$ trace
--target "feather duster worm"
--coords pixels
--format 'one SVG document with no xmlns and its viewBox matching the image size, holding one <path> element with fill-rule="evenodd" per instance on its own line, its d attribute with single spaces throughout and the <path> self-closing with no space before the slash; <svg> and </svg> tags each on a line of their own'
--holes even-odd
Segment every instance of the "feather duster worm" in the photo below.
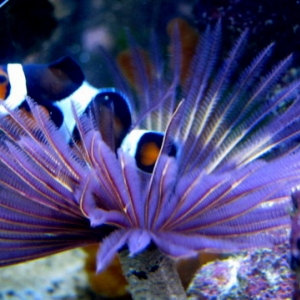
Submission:
<svg viewBox="0 0 300 300">
<path fill-rule="evenodd" d="M 101 241 L 97 257 L 97 270 L 101 272 L 106 269 L 118 251 L 133 259 L 145 253 L 158 251 L 163 260 L 194 256 L 200 251 L 232 252 L 251 247 L 271 246 L 288 239 L 290 228 L 291 189 L 300 181 L 299 123 L 300 103 L 298 95 L 300 82 L 296 81 L 284 88 L 274 91 L 275 85 L 290 65 L 292 57 L 288 57 L 268 72 L 264 72 L 264 64 L 272 51 L 272 45 L 263 50 L 244 71 L 238 72 L 238 62 L 242 54 L 247 34 L 243 33 L 221 64 L 218 57 L 221 34 L 221 28 L 219 23 L 214 30 L 208 28 L 198 43 L 187 75 L 182 76 L 180 64 L 181 59 L 180 28 L 173 25 L 171 53 L 173 59 L 167 75 L 155 42 L 147 60 L 133 40 L 131 54 L 134 71 L 135 96 L 129 93 L 130 89 L 119 75 L 116 84 L 122 95 L 128 93 L 129 102 L 124 115 L 118 113 L 118 105 L 124 105 L 126 98 L 110 95 L 95 97 L 88 112 L 80 116 L 73 110 L 79 137 L 74 143 L 65 143 L 61 134 L 43 111 L 28 98 L 28 104 L 35 119 L 21 117 L 18 110 L 9 110 L 10 120 L 0 120 L 1 135 L 0 168 L 0 265 L 7 265 L 43 256 L 60 251 Z M 151 151 L 155 148 L 154 166 L 147 171 L 138 166 L 136 151 Z M 153 132 L 155 137 L 161 136 L 161 142 L 153 148 L 154 139 L 147 139 L 152 147 L 135 148 L 141 134 L 141 130 Z M 131 126 L 120 135 L 116 134 L 118 126 L 130 121 Z M 147 295 L 156 288 L 149 286 Z"/>
</svg>

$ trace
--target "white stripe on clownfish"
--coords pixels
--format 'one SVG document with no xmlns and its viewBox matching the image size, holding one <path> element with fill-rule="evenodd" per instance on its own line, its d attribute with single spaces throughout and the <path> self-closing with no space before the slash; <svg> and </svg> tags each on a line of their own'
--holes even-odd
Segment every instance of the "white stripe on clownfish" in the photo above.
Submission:
<svg viewBox="0 0 300 300">
<path fill-rule="evenodd" d="M 7 66 L 7 70 L 10 86 L 11 86 L 9 95 L 8 96 L 5 100 L 5 104 L 9 109 L 13 109 L 17 107 L 23 102 L 27 95 L 26 78 L 23 69 L 22 65 L 17 63 L 15 64 L 8 64 Z M 4 106 L 0 106 L 0 114 L 5 115 L 7 115 L 7 111 L 5 107 Z"/>
<path fill-rule="evenodd" d="M 126 136 L 121 145 L 122 150 L 130 155 L 130 156 L 135 157 L 137 151 L 138 143 L 141 138 L 145 133 L 150 132 L 149 130 L 148 130 L 137 129 L 133 130 Z"/>
<path fill-rule="evenodd" d="M 81 115 L 85 110 L 92 100 L 101 90 L 96 88 L 91 85 L 85 80 L 82 85 L 73 93 L 69 96 L 61 100 L 54 103 L 53 105 L 59 108 L 62 112 L 64 117 L 64 121 L 62 127 L 59 129 L 67 136 L 65 137 L 70 138 L 70 134 L 73 130 L 75 126 L 75 120 L 72 111 L 72 102 L 75 107 L 78 115 Z"/>
</svg>

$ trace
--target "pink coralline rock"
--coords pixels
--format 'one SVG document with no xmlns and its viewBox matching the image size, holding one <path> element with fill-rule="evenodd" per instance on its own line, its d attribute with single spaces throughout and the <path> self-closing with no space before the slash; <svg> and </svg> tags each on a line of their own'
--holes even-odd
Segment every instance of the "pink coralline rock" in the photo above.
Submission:
<svg viewBox="0 0 300 300">
<path fill-rule="evenodd" d="M 287 245 L 283 245 L 270 249 L 258 249 L 231 256 L 223 260 L 219 260 L 205 265 L 198 271 L 188 289 L 189 300 L 199 299 L 208 300 L 250 299 L 253 300 L 276 299 L 295 299 L 294 291 L 296 286 L 296 274 L 290 269 L 289 262 L 289 249 Z"/>
</svg>

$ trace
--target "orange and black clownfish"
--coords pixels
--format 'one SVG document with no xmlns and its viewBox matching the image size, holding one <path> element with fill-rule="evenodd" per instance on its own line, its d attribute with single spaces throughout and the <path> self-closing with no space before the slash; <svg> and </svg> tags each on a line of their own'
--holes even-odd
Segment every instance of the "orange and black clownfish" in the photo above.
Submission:
<svg viewBox="0 0 300 300">
<path fill-rule="evenodd" d="M 25 99 L 28 97 L 32 98 L 36 103 L 44 108 L 49 114 L 49 116 L 58 128 L 61 128 L 64 124 L 69 132 L 74 129 L 75 121 L 72 114 L 71 103 L 74 102 L 78 111 L 83 111 L 98 92 L 98 89 L 92 86 L 85 81 L 84 75 L 80 67 L 74 60 L 69 57 L 65 57 L 49 64 L 29 64 L 25 65 L 17 64 L 9 64 L 0 66 L 0 97 L 10 109 L 19 108 L 25 112 L 30 113 L 29 107 Z M 0 107 L 0 115 L 5 116 L 7 113 L 4 107 Z"/>
</svg>

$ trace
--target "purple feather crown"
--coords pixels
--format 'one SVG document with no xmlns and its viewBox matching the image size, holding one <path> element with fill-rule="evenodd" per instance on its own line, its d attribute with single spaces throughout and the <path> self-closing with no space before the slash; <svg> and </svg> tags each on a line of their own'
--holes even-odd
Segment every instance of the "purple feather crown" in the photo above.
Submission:
<svg viewBox="0 0 300 300">
<path fill-rule="evenodd" d="M 300 81 L 295 81 L 282 88 L 275 90 L 276 84 L 291 64 L 292 56 L 287 57 L 272 69 L 265 73 L 265 64 L 272 51 L 272 45 L 263 50 L 244 71 L 238 70 L 238 61 L 242 59 L 243 49 L 247 40 L 246 33 L 242 33 L 220 66 L 218 57 L 220 52 L 221 24 L 212 29 L 208 28 L 197 45 L 186 79 L 182 82 L 180 62 L 182 57 L 179 27 L 173 29 L 171 51 L 172 63 L 166 75 L 163 60 L 154 42 L 150 52 L 151 74 L 143 56 L 134 42 L 131 43 L 135 77 L 139 87 L 139 93 L 132 96 L 128 92 L 133 122 L 125 137 L 116 134 L 114 119 L 117 114 L 117 103 L 105 106 L 101 113 L 92 112 L 78 116 L 74 105 L 73 110 L 80 142 L 68 143 L 40 107 L 28 99 L 33 118 L 25 117 L 17 110 L 9 111 L 9 118 L 0 119 L 1 138 L 0 146 L 0 265 L 13 264 L 72 248 L 99 242 L 101 246 L 97 258 L 98 271 L 104 270 L 119 250 L 126 245 L 132 255 L 142 251 L 152 242 L 162 251 L 172 257 L 186 257 L 194 255 L 202 250 L 221 252 L 234 251 L 251 247 L 270 246 L 288 239 L 290 230 L 291 191 L 300 181 L 299 123 L 298 118 L 300 112 L 299 89 Z M 136 158 L 122 145 L 141 129 L 160 133 L 163 138 L 153 169 L 149 172 L 142 171 L 137 165 Z M 125 93 L 130 89 L 119 75 L 119 88 Z M 177 152 L 170 156 L 170 148 L 173 144 Z M 118 143 L 110 140 L 111 135 L 121 139 Z"/>
</svg>

